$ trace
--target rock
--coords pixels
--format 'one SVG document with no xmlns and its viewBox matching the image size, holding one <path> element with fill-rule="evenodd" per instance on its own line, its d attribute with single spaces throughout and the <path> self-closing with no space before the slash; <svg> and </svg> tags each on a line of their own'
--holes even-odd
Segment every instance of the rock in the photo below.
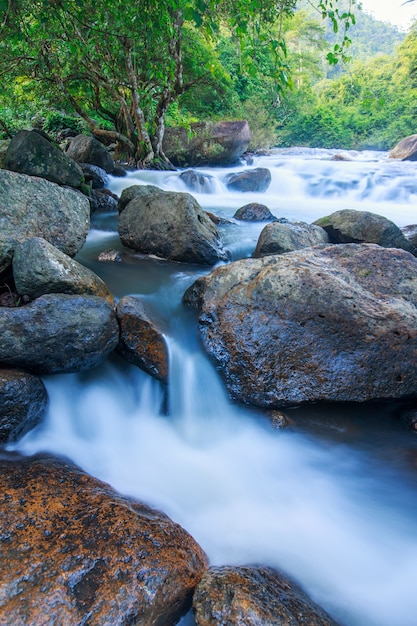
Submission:
<svg viewBox="0 0 417 626">
<path fill-rule="evenodd" d="M 59 293 L 89 295 L 95 295 L 107 299 L 112 306 L 114 302 L 114 298 L 104 282 L 93 272 L 57 249 L 43 238 L 37 237 L 27 240 L 16 247 L 13 260 L 13 273 L 17 292 L 21 295 L 26 295 L 33 299 L 48 293 Z"/>
<path fill-rule="evenodd" d="M 86 184 L 91 184 L 91 188 L 95 190 L 102 189 L 107 186 L 109 178 L 107 172 L 99 166 L 86 163 L 79 163 L 80 166 L 83 172 Z"/>
<path fill-rule="evenodd" d="M 216 182 L 216 179 L 212 176 L 191 170 L 187 170 L 182 172 L 179 177 L 189 189 L 195 192 L 200 193 L 210 193 L 213 189 Z"/>
<path fill-rule="evenodd" d="M 39 423 L 44 415 L 48 401 L 47 392 L 41 379 L 26 372 L 9 369 L 0 369 L 0 445 L 16 441 Z"/>
<path fill-rule="evenodd" d="M 245 221 L 265 221 L 276 220 L 276 219 L 267 206 L 257 203 L 249 203 L 238 209 L 234 215 L 234 218 Z"/>
<path fill-rule="evenodd" d="M 283 430 L 289 428 L 291 424 L 291 420 L 289 419 L 287 414 L 282 411 L 278 410 L 272 410 L 269 416 L 273 427 L 278 430 Z"/>
<path fill-rule="evenodd" d="M 76 372 L 93 368 L 105 359 L 112 350 L 116 348 L 119 338 L 119 328 L 113 307 L 105 300 L 96 296 L 87 296 L 60 294 L 47 294 L 22 307 L 14 308 L 0 308 L 0 327 L 2 331 L 2 340 L 0 344 L 0 367 L 22 368 L 36 374 L 48 374 L 64 372 Z"/>
<path fill-rule="evenodd" d="M 314 224 L 320 226 L 325 229 L 329 236 L 330 243 L 374 243 L 387 248 L 400 248 L 412 253 L 416 252 L 414 248 L 401 231 L 393 222 L 382 216 L 367 211 L 345 210 L 341 210 L 315 221 Z"/>
<path fill-rule="evenodd" d="M 321 227 L 300 222 L 290 223 L 281 223 L 277 221 L 269 224 L 264 228 L 260 234 L 253 257 L 257 258 L 272 254 L 281 254 L 321 244 L 325 244 L 329 242 L 329 238 L 326 231 Z"/>
<path fill-rule="evenodd" d="M 188 289 L 184 297 L 185 301 L 200 309 L 199 329 L 205 348 L 223 373 L 229 393 L 233 398 L 248 404 L 271 408 L 317 401 L 342 401 L 361 402 L 379 399 L 416 397 L 415 355 L 417 351 L 417 259 L 403 250 L 383 248 L 375 245 L 342 244 L 337 246 L 316 247 L 260 259 L 244 259 L 216 269 L 207 276 L 199 279 Z"/>
<path fill-rule="evenodd" d="M 336 622 L 320 607 L 311 600 L 300 587 L 279 572 L 269 567 L 246 566 L 238 567 L 211 567 L 205 574 L 195 590 L 193 601 L 194 618 L 197 626 L 273 626 L 337 626 Z"/>
<path fill-rule="evenodd" d="M 116 195 L 106 189 L 98 190 L 93 189 L 89 197 L 90 203 L 90 208 L 91 214 L 104 213 L 110 213 L 117 212 L 118 208 L 118 199 Z"/>
<path fill-rule="evenodd" d="M 236 164 L 247 149 L 251 139 L 251 132 L 247 121 L 224 122 L 204 122 L 192 123 L 189 128 L 182 127 L 172 128 L 166 128 L 164 136 L 163 147 L 164 152 L 174 165 L 181 167 L 224 165 Z"/>
<path fill-rule="evenodd" d="M 110 174 L 114 171 L 115 164 L 113 160 L 105 146 L 93 137 L 82 134 L 79 134 L 70 141 L 67 148 L 66 154 L 78 163 L 85 163 L 97 166 Z"/>
<path fill-rule="evenodd" d="M 98 255 L 97 260 L 101 262 L 120 262 L 124 259 L 122 253 L 114 249 L 108 249 L 103 251 Z"/>
<path fill-rule="evenodd" d="M 113 170 L 111 174 L 116 177 L 123 177 L 127 176 L 127 172 L 125 168 L 122 166 L 115 163 L 114 169 Z"/>
<path fill-rule="evenodd" d="M 85 242 L 90 223 L 90 206 L 87 198 L 79 192 L 68 188 L 64 188 L 43 179 L 24 175 L 0 169 L 0 272 L 7 268 L 11 263 L 14 250 L 17 244 L 28 238 L 39 236 L 44 238 L 63 252 L 72 257 L 76 255 Z"/>
<path fill-rule="evenodd" d="M 169 355 L 166 342 L 162 332 L 146 313 L 144 305 L 138 298 L 131 296 L 125 296 L 118 303 L 116 312 L 120 327 L 120 339 L 117 351 L 125 360 L 139 367 L 149 374 L 167 384 L 168 380 L 168 373 Z"/>
<path fill-rule="evenodd" d="M 417 160 L 417 134 L 406 137 L 400 141 L 391 151 L 389 155 L 391 158 L 405 160 Z"/>
<path fill-rule="evenodd" d="M 78 164 L 39 132 L 22 130 L 13 137 L 8 147 L 4 160 L 3 167 L 8 170 L 20 173 L 43 178 L 58 184 L 78 188 L 83 181 L 83 173 Z"/>
<path fill-rule="evenodd" d="M 332 156 L 330 160 L 333 161 L 350 161 L 352 160 L 345 155 L 337 153 Z"/>
<path fill-rule="evenodd" d="M 253 168 L 255 169 L 246 170 L 236 173 L 227 175 L 225 181 L 227 188 L 233 190 L 241 192 L 264 192 L 269 186 L 271 182 L 271 174 L 268 168 Z"/>
<path fill-rule="evenodd" d="M 416 433 L 417 433 L 417 409 L 415 408 L 413 409 L 409 409 L 403 412 L 401 416 L 402 419 L 406 426 L 411 430 Z"/>
<path fill-rule="evenodd" d="M 206 566 L 206 556 L 190 535 L 165 515 L 140 502 L 120 495 L 108 485 L 88 475 L 69 462 L 45 455 L 0 461 L 1 498 L 3 502 L 1 535 L 2 556 L 7 566 L 2 568 L 2 601 L 0 611 L 0 623 L 18 626 L 47 624 L 105 626 L 140 624 L 144 626 L 172 626 L 190 606 L 192 593 Z"/>
<path fill-rule="evenodd" d="M 152 186 L 137 186 L 135 195 L 120 213 L 118 229 L 121 240 L 124 245 L 138 252 L 150 254 L 173 261 L 211 265 L 227 258 L 221 242 L 220 235 L 216 227 L 191 194 L 162 191 Z M 132 190 L 129 194 L 123 192 L 119 204 L 123 206 L 127 195 L 133 194 Z"/>
<path fill-rule="evenodd" d="M 400 229 L 406 238 L 410 241 L 411 245 L 415 248 L 417 248 L 417 225 L 408 225 Z"/>
<path fill-rule="evenodd" d="M 11 140 L 9 139 L 3 139 L 5 140 L 0 140 L 0 168 L 4 168 L 4 161 L 7 150 Z"/>
</svg>

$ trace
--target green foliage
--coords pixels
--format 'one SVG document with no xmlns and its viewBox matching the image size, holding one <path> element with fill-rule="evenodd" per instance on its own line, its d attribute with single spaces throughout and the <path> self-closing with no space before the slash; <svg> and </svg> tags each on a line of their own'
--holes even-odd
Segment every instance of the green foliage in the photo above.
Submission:
<svg viewBox="0 0 417 626">
<path fill-rule="evenodd" d="M 72 129 L 78 133 L 82 133 L 86 129 L 86 125 L 79 116 L 69 115 L 60 111 L 52 110 L 45 115 L 45 120 L 43 124 L 43 130 L 48 133 L 56 133 L 61 130 L 66 129 Z"/>
</svg>

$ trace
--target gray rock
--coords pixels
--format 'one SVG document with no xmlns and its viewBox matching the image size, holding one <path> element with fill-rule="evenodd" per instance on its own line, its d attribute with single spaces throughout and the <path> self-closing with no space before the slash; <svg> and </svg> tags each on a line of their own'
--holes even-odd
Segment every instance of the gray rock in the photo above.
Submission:
<svg viewBox="0 0 417 626">
<path fill-rule="evenodd" d="M 272 254 L 281 254 L 321 244 L 325 244 L 329 242 L 329 238 L 325 230 L 319 226 L 306 224 L 302 222 L 288 223 L 281 223 L 277 221 L 269 224 L 264 228 L 260 234 L 253 257 L 258 258 Z"/>
<path fill-rule="evenodd" d="M 44 415 L 48 401 L 46 389 L 41 379 L 26 372 L 12 369 L 0 369 L 0 444 L 8 443 L 16 441 L 39 423 Z"/>
<path fill-rule="evenodd" d="M 227 258 L 221 242 L 220 235 L 216 227 L 191 194 L 162 191 L 152 186 L 138 186 L 135 196 L 125 207 L 120 214 L 118 229 L 121 240 L 124 245 L 138 252 L 150 254 L 173 261 L 211 265 Z M 122 195 L 120 201 L 123 205 L 126 196 Z"/>
<path fill-rule="evenodd" d="M 234 215 L 234 218 L 244 221 L 267 221 L 276 220 L 276 219 L 267 206 L 257 203 L 250 203 L 245 205 L 237 210 Z"/>
<path fill-rule="evenodd" d="M 389 248 L 400 248 L 412 253 L 416 250 L 399 228 L 393 222 L 382 216 L 370 212 L 364 211 L 350 210 L 340 210 L 313 223 L 325 229 L 329 236 L 330 243 L 372 243 Z"/>
<path fill-rule="evenodd" d="M 14 308 L 0 308 L 0 327 L 2 331 L 2 339 L 0 345 L 0 367 L 22 368 L 36 374 L 47 374 L 65 372 L 76 372 L 93 368 L 105 359 L 111 351 L 115 349 L 119 340 L 119 328 L 113 307 L 105 300 L 96 296 L 87 296 L 60 294 L 48 294 L 37 299 L 25 306 Z"/>
<path fill-rule="evenodd" d="M 3 168 L 20 173 L 43 178 L 60 185 L 66 185 L 77 188 L 82 184 L 84 178 L 82 170 L 77 163 L 51 142 L 38 132 L 21 130 L 12 138 L 4 158 Z"/>
<path fill-rule="evenodd" d="M 107 249 L 103 251 L 98 255 L 97 260 L 101 262 L 122 262 L 123 258 L 123 256 L 121 252 L 117 250 L 113 249 Z"/>
<path fill-rule="evenodd" d="M 205 174 L 192 170 L 187 170 L 182 172 L 179 177 L 189 189 L 195 192 L 200 193 L 210 193 L 213 187 L 215 180 L 213 176 Z"/>
<path fill-rule="evenodd" d="M 188 127 L 167 128 L 164 135 L 163 150 L 174 165 L 181 167 L 189 167 L 205 165 L 228 165 L 239 162 L 240 158 L 247 149 L 251 139 L 251 132 L 247 121 L 202 122 L 193 123 Z"/>
<path fill-rule="evenodd" d="M 417 396 L 417 379 L 415 375 L 415 355 L 417 351 L 417 259 L 403 250 L 383 248 L 375 245 L 347 244 L 312 248 L 258 259 L 244 259 L 216 269 L 207 276 L 199 279 L 187 290 L 184 300 L 200 309 L 199 329 L 204 345 L 223 373 L 229 392 L 233 398 L 246 403 L 271 408 L 314 401 L 364 401 Z"/>
<path fill-rule="evenodd" d="M 104 213 L 117 213 L 118 207 L 118 201 L 116 196 L 106 189 L 98 190 L 93 189 L 89 197 L 91 214 Z"/>
<path fill-rule="evenodd" d="M 113 160 L 105 146 L 93 137 L 82 134 L 80 134 L 70 140 L 66 152 L 66 154 L 78 163 L 85 163 L 97 166 L 110 174 L 113 172 L 115 165 Z"/>
<path fill-rule="evenodd" d="M 269 169 L 265 168 L 255 168 L 227 175 L 225 179 L 225 183 L 228 189 L 229 189 L 241 192 L 265 192 L 271 183 L 271 174 Z"/>
<path fill-rule="evenodd" d="M 166 384 L 168 380 L 168 374 L 169 354 L 165 338 L 155 322 L 151 320 L 145 309 L 144 305 L 138 298 L 131 296 L 125 296 L 117 304 L 116 312 L 120 327 L 120 339 L 117 351 L 123 358 Z"/>
<path fill-rule="evenodd" d="M 107 172 L 99 166 L 86 163 L 80 163 L 80 166 L 83 172 L 86 184 L 91 184 L 91 188 L 95 190 L 98 189 L 102 189 L 107 186 L 109 178 Z"/>
<path fill-rule="evenodd" d="M 58 249 L 41 237 L 35 237 L 27 240 L 16 247 L 13 260 L 13 274 L 17 292 L 21 295 L 26 295 L 33 299 L 48 293 L 61 293 L 87 295 L 95 295 L 107 299 L 112 305 L 115 300 L 104 282 L 92 271 L 58 250 Z"/>
<path fill-rule="evenodd" d="M 417 134 L 415 134 L 405 138 L 398 143 L 391 151 L 389 155 L 392 158 L 404 160 L 417 160 Z"/>
<path fill-rule="evenodd" d="M 415 225 L 408 225 L 401 228 L 401 230 L 406 238 L 409 240 L 413 247 L 417 249 L 417 225 L 413 224 Z"/>
<path fill-rule="evenodd" d="M 193 600 L 194 615 L 197 626 L 217 626 L 222 625 L 235 626 L 338 626 L 336 622 L 320 607 L 312 601 L 298 585 L 276 570 L 268 567 L 245 566 L 239 567 L 224 566 L 222 567 L 212 567 L 206 571 L 196 588 Z"/>
<path fill-rule="evenodd" d="M 43 237 L 67 255 L 75 256 L 84 244 L 90 226 L 90 206 L 87 198 L 79 192 L 68 188 L 63 188 L 41 178 L 32 177 L 5 170 L 0 170 L 0 272 L 7 268 L 10 264 L 16 245 L 28 238 L 37 236 Z"/>
</svg>

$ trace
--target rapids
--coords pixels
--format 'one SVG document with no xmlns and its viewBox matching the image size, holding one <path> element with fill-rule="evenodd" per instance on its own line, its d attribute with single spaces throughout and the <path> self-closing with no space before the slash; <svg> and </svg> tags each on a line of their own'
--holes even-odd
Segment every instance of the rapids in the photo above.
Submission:
<svg viewBox="0 0 417 626">
<path fill-rule="evenodd" d="M 98 263 L 96 254 L 109 247 L 123 250 L 117 235 L 117 216 L 109 214 L 94 218 L 88 240 L 77 259 L 101 275 L 117 298 L 129 293 L 142 296 L 162 326 L 170 348 L 171 374 L 167 395 L 159 383 L 115 356 L 91 372 L 43 378 L 51 400 L 45 421 L 15 445 L 8 447 L 26 454 L 48 451 L 69 457 L 87 471 L 118 489 L 160 508 L 187 529 L 204 548 L 213 564 L 264 564 L 278 567 L 296 579 L 319 604 L 346 626 L 416 626 L 417 598 L 415 579 L 417 572 L 417 437 L 398 420 L 398 404 L 296 407 L 287 412 L 294 426 L 286 431 L 275 430 L 261 413 L 230 403 L 218 374 L 198 345 L 196 314 L 182 306 L 181 299 L 186 288 L 208 269 L 133 255 L 121 263 Z M 266 204 L 275 216 L 310 222 L 343 207 L 367 210 L 384 215 L 400 226 L 417 223 L 417 163 L 391 161 L 386 153 L 342 153 L 350 160 L 332 161 L 331 156 L 341 151 L 295 149 L 274 151 L 271 156 L 255 158 L 252 166 L 198 170 L 211 177 L 207 193 L 194 193 L 203 208 L 230 219 L 238 207 L 254 201 Z M 273 178 L 269 189 L 263 194 L 228 192 L 223 181 L 225 174 L 250 167 L 269 167 Z M 250 256 L 263 225 L 238 222 L 219 226 L 231 259 Z M 111 178 L 111 189 L 118 194 L 131 184 L 153 184 L 165 189 L 187 191 L 177 172 L 132 172 L 125 178 Z M 182 624 L 194 624 L 190 614 Z"/>
</svg>

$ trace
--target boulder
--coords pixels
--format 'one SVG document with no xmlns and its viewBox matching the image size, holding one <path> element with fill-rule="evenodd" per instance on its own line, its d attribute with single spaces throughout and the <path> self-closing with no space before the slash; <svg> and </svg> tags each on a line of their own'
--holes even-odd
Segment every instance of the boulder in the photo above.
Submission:
<svg viewBox="0 0 417 626">
<path fill-rule="evenodd" d="M 0 444 L 14 442 L 38 424 L 44 415 L 48 401 L 47 393 L 44 385 L 40 378 L 23 371 L 11 369 L 0 369 Z"/>
<path fill-rule="evenodd" d="M 108 184 L 109 178 L 107 172 L 99 166 L 86 163 L 79 163 L 80 166 L 83 172 L 86 184 L 91 184 L 91 188 L 95 190 L 105 188 Z"/>
<path fill-rule="evenodd" d="M 191 305 L 200 308 L 199 329 L 205 347 L 223 373 L 229 393 L 233 398 L 248 404 L 270 408 L 319 401 L 369 401 L 379 399 L 416 397 L 415 355 L 417 351 L 417 259 L 403 250 L 383 248 L 375 245 L 342 244 L 337 246 L 323 246 L 257 259 L 244 259 L 216 269 L 207 276 L 198 279 L 187 291 L 183 299 Z"/>
<path fill-rule="evenodd" d="M 90 223 L 90 206 L 87 198 L 79 192 L 68 188 L 64 188 L 41 178 L 32 177 L 5 170 L 0 170 L 0 272 L 7 268 L 11 263 L 14 250 L 17 244 L 29 238 L 38 236 L 44 238 L 63 252 L 72 257 L 76 255 L 85 242 Z"/>
<path fill-rule="evenodd" d="M 93 137 L 82 134 L 80 134 L 71 139 L 66 150 L 66 154 L 78 163 L 85 163 L 97 166 L 109 174 L 113 172 L 115 165 L 113 160 L 105 146 Z"/>
<path fill-rule="evenodd" d="M 22 307 L 12 308 L 0 307 L 0 327 L 2 331 L 2 339 L 0 345 L 0 367 L 22 368 L 36 374 L 48 374 L 64 372 L 76 372 L 90 369 L 101 363 L 118 344 L 119 336 L 119 328 L 113 307 L 104 299 L 96 296 L 89 296 L 58 294 L 47 294 Z"/>
<path fill-rule="evenodd" d="M 251 132 L 247 121 L 204 122 L 192 123 L 189 128 L 181 127 L 167 128 L 164 135 L 163 146 L 164 152 L 174 165 L 181 167 L 224 165 L 229 165 L 239 162 L 240 158 L 247 149 L 251 139 Z"/>
<path fill-rule="evenodd" d="M 203 576 L 195 591 L 193 602 L 194 617 L 197 626 L 216 626 L 220 624 L 230 626 L 336 626 L 337 624 L 323 609 L 313 602 L 299 586 L 276 570 L 268 567 L 244 566 L 238 567 L 225 566 L 210 568 Z"/>
<path fill-rule="evenodd" d="M 401 228 L 401 230 L 406 238 L 409 240 L 413 247 L 417 249 L 417 225 L 413 224 L 414 225 L 408 225 Z"/>
<path fill-rule="evenodd" d="M 12 138 L 4 158 L 3 167 L 8 170 L 20 173 L 43 178 L 58 184 L 78 188 L 84 180 L 83 172 L 77 163 L 39 132 L 22 130 Z"/>
<path fill-rule="evenodd" d="M 260 234 L 253 257 L 257 258 L 272 254 L 281 254 L 321 244 L 325 244 L 329 242 L 329 238 L 326 231 L 322 228 L 316 225 L 311 225 L 303 222 L 283 223 L 277 221 L 267 225 Z"/>
<path fill-rule="evenodd" d="M 96 190 L 93 189 L 89 197 L 91 214 L 104 213 L 117 213 L 118 207 L 118 199 L 116 195 L 106 189 Z"/>
<path fill-rule="evenodd" d="M 412 253 L 415 251 L 414 247 L 399 228 L 393 222 L 382 216 L 370 212 L 345 209 L 335 212 L 328 216 L 318 219 L 313 223 L 325 229 L 329 236 L 330 243 L 374 243 L 387 248 L 400 248 Z"/>
<path fill-rule="evenodd" d="M 120 495 L 108 485 L 88 475 L 70 462 L 44 455 L 27 458 L 0 459 L 0 482 L 3 505 L 0 535 L 4 565 L 1 572 L 2 586 L 2 601 L 0 607 L 0 623 L 18 626 L 47 624 L 105 626 L 140 624 L 144 626 L 172 626 L 190 606 L 193 589 L 199 581 L 206 567 L 206 556 L 190 535 L 165 515 L 141 502 Z"/>
<path fill-rule="evenodd" d="M 192 170 L 187 170 L 182 172 L 179 177 L 190 190 L 199 193 L 211 193 L 216 183 L 216 179 L 213 176 Z"/>
<path fill-rule="evenodd" d="M 417 134 L 406 137 L 400 141 L 391 151 L 389 155 L 391 158 L 403 160 L 417 160 Z"/>
<path fill-rule="evenodd" d="M 42 295 L 50 293 L 61 293 L 87 295 L 94 295 L 105 298 L 113 305 L 115 299 L 103 281 L 96 274 L 56 248 L 44 239 L 39 237 L 33 237 L 16 246 L 12 265 L 14 279 L 17 291 L 21 295 L 27 295 L 30 299 L 34 299 Z"/>
<path fill-rule="evenodd" d="M 169 355 L 166 341 L 161 331 L 148 315 L 143 304 L 138 298 L 131 296 L 125 296 L 117 304 L 116 312 L 120 327 L 120 339 L 117 351 L 125 360 L 139 367 L 149 374 L 166 384 L 168 380 L 168 371 Z"/>
<path fill-rule="evenodd" d="M 255 168 L 227 175 L 225 179 L 225 183 L 228 189 L 241 192 L 265 192 L 271 183 L 271 174 L 269 169 L 265 168 Z"/>
<path fill-rule="evenodd" d="M 152 186 L 138 186 L 133 198 L 125 205 L 125 197 L 134 193 L 122 194 L 119 205 L 125 206 L 119 216 L 118 230 L 122 243 L 135 251 L 150 254 L 173 261 L 211 265 L 227 258 L 217 228 L 203 210 L 193 196 L 187 193 L 181 193 L 162 191 Z"/>
<path fill-rule="evenodd" d="M 236 211 L 233 218 L 244 221 L 267 221 L 276 220 L 275 216 L 273 215 L 268 207 L 262 204 L 258 203 L 250 203 L 243 206 Z"/>
</svg>

